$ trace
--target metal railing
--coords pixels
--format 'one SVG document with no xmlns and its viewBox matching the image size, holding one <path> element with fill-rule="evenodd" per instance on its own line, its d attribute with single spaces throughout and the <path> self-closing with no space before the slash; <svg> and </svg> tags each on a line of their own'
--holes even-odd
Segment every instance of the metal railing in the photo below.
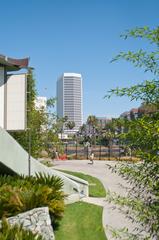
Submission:
<svg viewBox="0 0 159 240">
<path fill-rule="evenodd" d="M 128 159 L 132 160 L 132 152 L 130 151 L 128 152 L 123 146 L 115 145 L 108 146 L 96 145 L 91 146 L 91 150 L 88 148 L 90 147 L 84 147 L 86 146 L 75 143 L 77 144 L 72 144 L 66 143 L 68 144 L 64 144 L 64 153 L 67 155 L 67 159 L 89 159 L 90 152 L 94 154 L 94 159 L 101 160 L 121 160 L 125 158 L 130 158 Z"/>
</svg>

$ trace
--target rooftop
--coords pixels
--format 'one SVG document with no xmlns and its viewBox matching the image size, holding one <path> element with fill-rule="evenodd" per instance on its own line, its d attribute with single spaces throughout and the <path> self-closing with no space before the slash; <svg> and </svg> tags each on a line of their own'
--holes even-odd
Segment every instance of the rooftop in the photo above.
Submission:
<svg viewBox="0 0 159 240">
<path fill-rule="evenodd" d="M 23 68 L 27 68 L 29 63 L 29 58 L 17 59 L 11 58 L 0 54 L 0 65 L 1 65 L 5 66 L 7 71 L 15 71 L 19 70 Z"/>
</svg>

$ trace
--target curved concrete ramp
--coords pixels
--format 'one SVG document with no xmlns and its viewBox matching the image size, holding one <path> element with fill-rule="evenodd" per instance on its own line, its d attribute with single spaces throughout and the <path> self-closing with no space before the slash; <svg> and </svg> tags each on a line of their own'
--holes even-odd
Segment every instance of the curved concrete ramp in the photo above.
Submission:
<svg viewBox="0 0 159 240">
<path fill-rule="evenodd" d="M 8 169 L 12 172 L 23 175 L 28 175 L 28 154 L 12 136 L 7 132 L 4 129 L 0 128 L 0 163 L 1 172 L 3 171 L 2 167 Z M 68 195 L 68 201 L 66 202 L 71 202 L 79 200 L 82 195 L 87 197 L 88 193 L 88 182 L 72 176 L 67 175 L 67 176 L 60 172 L 56 170 L 51 169 L 37 161 L 37 160 L 31 157 L 31 175 L 34 175 L 39 172 L 51 175 L 55 175 L 59 177 L 63 180 L 64 185 L 63 188 L 64 192 Z"/>
</svg>

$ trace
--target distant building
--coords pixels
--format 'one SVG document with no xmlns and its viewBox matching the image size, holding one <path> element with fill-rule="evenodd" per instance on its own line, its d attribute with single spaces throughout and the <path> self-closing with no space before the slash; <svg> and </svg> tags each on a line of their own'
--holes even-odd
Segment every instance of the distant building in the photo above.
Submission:
<svg viewBox="0 0 159 240">
<path fill-rule="evenodd" d="M 58 138 L 62 140 L 66 140 L 69 139 L 68 136 L 68 134 L 62 133 L 63 134 L 59 133 L 58 136 Z"/>
<path fill-rule="evenodd" d="M 123 118 L 127 119 L 128 120 L 137 119 L 139 116 L 139 112 L 140 114 L 139 108 L 133 108 L 129 111 L 127 111 L 121 114 L 120 117 Z"/>
<path fill-rule="evenodd" d="M 41 110 L 42 109 L 46 110 L 47 104 L 47 98 L 46 97 L 38 96 L 37 98 L 36 96 L 35 103 L 35 107 L 37 110 Z"/>
<path fill-rule="evenodd" d="M 83 119 L 83 99 L 82 82 L 82 78 L 81 74 L 73 73 L 64 73 L 57 81 L 57 116 L 59 117 L 63 117 L 67 116 L 68 117 L 68 121 L 72 121 L 75 123 L 75 127 L 71 130 L 70 130 L 65 127 L 64 128 L 64 132 L 73 133 L 77 132 L 82 125 Z"/>
<path fill-rule="evenodd" d="M 122 118 L 124 118 L 130 120 L 130 111 L 126 111 L 124 112 L 119 116 Z"/>
<path fill-rule="evenodd" d="M 112 119 L 104 117 L 97 117 L 98 122 L 98 126 L 102 128 L 102 129 L 105 128 L 106 124 L 112 121 Z"/>
<path fill-rule="evenodd" d="M 137 119 L 139 116 L 139 108 L 132 108 L 130 111 L 130 115 L 131 119 L 134 118 L 132 119 Z"/>
</svg>

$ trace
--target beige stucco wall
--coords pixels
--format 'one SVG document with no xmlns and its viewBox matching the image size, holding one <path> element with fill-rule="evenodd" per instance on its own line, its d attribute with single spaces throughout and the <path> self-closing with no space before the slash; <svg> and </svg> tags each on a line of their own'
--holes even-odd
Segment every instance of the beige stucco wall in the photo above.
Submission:
<svg viewBox="0 0 159 240">
<path fill-rule="evenodd" d="M 4 68 L 2 67 L 0 67 L 0 127 L 4 127 Z"/>
</svg>

